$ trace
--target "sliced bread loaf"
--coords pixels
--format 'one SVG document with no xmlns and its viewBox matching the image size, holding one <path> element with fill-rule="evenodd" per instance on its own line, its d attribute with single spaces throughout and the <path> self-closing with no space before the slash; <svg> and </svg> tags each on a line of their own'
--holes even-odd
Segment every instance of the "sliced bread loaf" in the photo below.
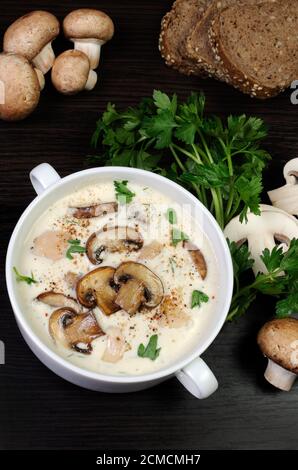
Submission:
<svg viewBox="0 0 298 470">
<path fill-rule="evenodd" d="M 162 56 L 168 65 L 187 75 L 196 75 L 201 76 L 205 75 L 204 71 L 200 64 L 197 63 L 197 61 L 187 57 L 186 52 L 186 39 L 190 30 L 192 29 L 201 18 L 206 8 L 206 0 L 176 0 L 170 12 L 166 14 L 162 21 L 159 42 L 159 48 Z"/>
<path fill-rule="evenodd" d="M 242 5 L 240 11 L 238 6 L 231 6 L 224 9 L 213 20 L 210 30 L 210 41 L 217 60 L 225 74 L 225 80 L 231 83 L 242 91 L 254 97 L 263 98 L 274 96 L 289 86 L 293 80 L 298 78 L 298 19 L 297 0 L 279 0 L 275 2 L 267 2 L 255 5 Z"/>
</svg>

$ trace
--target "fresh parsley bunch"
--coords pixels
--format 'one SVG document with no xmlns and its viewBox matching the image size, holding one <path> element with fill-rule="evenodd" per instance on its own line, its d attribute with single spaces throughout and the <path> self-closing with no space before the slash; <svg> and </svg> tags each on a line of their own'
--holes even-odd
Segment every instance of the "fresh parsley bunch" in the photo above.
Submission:
<svg viewBox="0 0 298 470">
<path fill-rule="evenodd" d="M 276 304 L 276 317 L 283 318 L 298 312 L 298 239 L 293 239 L 290 243 L 289 250 L 284 253 L 282 247 L 275 246 L 272 251 L 265 249 L 261 257 L 267 269 L 268 273 L 259 273 L 255 279 L 247 285 L 241 286 L 244 273 L 251 269 L 253 262 L 248 249 L 246 245 L 238 246 L 235 242 L 229 243 L 231 253 L 233 261 L 235 285 L 233 298 L 229 314 L 227 319 L 231 321 L 243 315 L 255 299 L 258 292 L 276 297 L 279 299 Z"/>
<path fill-rule="evenodd" d="M 119 111 L 110 103 L 99 120 L 92 138 L 92 145 L 99 150 L 99 154 L 92 157 L 93 161 L 99 161 L 103 164 L 129 166 L 158 172 L 180 183 L 189 188 L 215 216 L 222 229 L 235 215 L 240 214 L 240 219 L 245 221 L 248 210 L 259 215 L 260 195 L 262 191 L 262 172 L 270 157 L 266 151 L 260 148 L 260 143 L 267 133 L 264 123 L 260 118 L 242 116 L 230 116 L 224 121 L 217 116 L 205 116 L 205 99 L 203 94 L 192 93 L 185 102 L 179 103 L 176 94 L 171 97 L 160 91 L 154 91 L 153 98 L 144 99 L 138 106 Z"/>
</svg>

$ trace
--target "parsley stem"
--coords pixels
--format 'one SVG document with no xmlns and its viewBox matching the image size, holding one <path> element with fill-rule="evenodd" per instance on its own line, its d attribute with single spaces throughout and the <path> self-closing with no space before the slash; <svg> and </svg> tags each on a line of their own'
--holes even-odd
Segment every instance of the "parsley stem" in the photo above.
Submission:
<svg viewBox="0 0 298 470">
<path fill-rule="evenodd" d="M 182 172 L 186 172 L 187 170 L 185 166 L 182 163 L 176 152 L 173 147 L 180 147 L 173 144 L 169 146 L 169 147 L 179 167 L 182 171 Z M 207 206 L 207 200 L 206 196 L 205 191 L 202 193 L 199 187 L 193 182 L 191 183 L 198 197 L 205 206 Z"/>
<path fill-rule="evenodd" d="M 239 154 L 252 154 L 252 152 L 251 151 L 247 151 L 246 149 L 248 146 L 247 144 L 244 148 L 236 151 L 232 152 L 232 156 Z"/>
<path fill-rule="evenodd" d="M 259 286 L 267 282 L 268 281 L 275 281 L 276 278 L 280 276 L 283 271 L 280 267 L 273 272 L 270 272 L 266 274 L 262 274 L 262 276 L 256 278 L 254 282 L 247 286 L 241 289 L 234 295 L 233 299 L 233 303 L 240 297 L 246 294 L 249 295 L 250 291 L 254 289 L 257 291 Z"/>
<path fill-rule="evenodd" d="M 202 201 L 205 206 L 208 207 L 207 197 L 205 188 L 203 187 L 201 187 L 201 191 L 203 199 Z M 193 144 L 192 143 L 192 147 L 196 157 L 198 161 L 202 166 L 203 164 L 203 163 L 197 150 L 196 146 Z"/>
<path fill-rule="evenodd" d="M 222 198 L 221 194 L 219 189 L 211 188 L 210 190 L 214 204 L 215 216 L 221 228 L 224 228 L 224 218 Z M 178 164 L 178 160 L 181 162 L 174 149 L 174 148 L 180 151 L 187 156 L 193 160 L 196 164 L 202 164 L 201 158 L 196 158 L 196 156 L 187 151 L 175 144 L 171 144 L 170 148 Z M 193 183 L 193 186 L 197 192 L 197 194 L 202 203 L 208 208 L 208 204 L 206 194 L 206 192 L 204 196 L 199 188 Z M 205 152 L 203 152 L 205 159 L 207 158 Z M 183 171 L 187 171 L 185 167 L 183 167 Z M 210 156 L 211 160 L 213 161 L 211 154 Z M 199 151 L 198 147 L 196 151 Z M 181 169 L 181 165 L 180 166 Z"/>
<path fill-rule="evenodd" d="M 199 154 L 198 154 L 195 150 L 195 146 L 193 144 L 194 151 L 195 151 L 195 155 L 187 151 L 180 147 L 176 144 L 173 144 L 169 146 L 178 164 L 178 159 L 181 165 L 181 162 L 173 148 L 174 147 L 189 158 L 193 160 L 196 164 L 202 165 L 203 164 Z M 195 183 L 191 183 L 202 203 L 208 208 L 208 202 L 205 188 L 201 187 L 200 189 Z M 179 165 L 183 172 L 187 171 L 187 170 L 183 165 L 183 168 Z"/>
<path fill-rule="evenodd" d="M 239 197 L 236 203 L 234 199 L 234 201 L 232 205 L 233 209 L 232 212 L 230 209 L 229 213 L 226 218 L 226 224 L 238 213 L 238 209 L 241 201 L 240 201 Z"/>
<path fill-rule="evenodd" d="M 175 151 L 173 147 L 175 146 L 176 148 L 175 144 L 173 144 L 169 146 L 170 150 L 171 150 L 174 157 L 180 169 L 184 172 L 186 171 L 186 169 L 184 165 L 182 163 L 180 159 Z"/>
<path fill-rule="evenodd" d="M 231 181 L 229 197 L 228 201 L 226 206 L 225 215 L 226 222 L 228 222 L 229 217 L 234 201 L 235 203 L 234 196 L 235 198 L 234 190 L 232 186 L 232 181 Z"/>
<path fill-rule="evenodd" d="M 198 164 L 202 164 L 201 160 L 198 161 L 193 154 L 189 152 L 181 147 L 174 143 L 173 142 L 170 146 L 170 148 L 175 148 L 175 149 L 180 151 L 181 153 L 190 158 Z"/>
<path fill-rule="evenodd" d="M 204 164 L 203 163 L 197 150 L 196 146 L 193 144 L 192 143 L 192 147 L 194 152 L 197 159 L 200 164 Z"/>
<path fill-rule="evenodd" d="M 224 227 L 224 221 L 223 214 L 221 206 L 220 197 L 219 199 L 218 192 L 213 188 L 210 189 L 211 192 L 214 204 L 215 216 L 218 223 L 223 230 Z"/>
<path fill-rule="evenodd" d="M 230 149 L 231 148 L 227 149 L 227 147 L 224 143 L 222 139 L 219 136 L 218 140 L 222 147 L 227 159 L 229 174 L 232 177 L 234 175 L 234 171 L 233 166 L 232 157 Z"/>
<path fill-rule="evenodd" d="M 225 224 L 224 215 L 223 205 L 223 201 L 220 189 L 219 188 L 213 189 L 215 188 L 211 188 L 211 192 L 214 203 L 215 213 L 216 218 L 221 228 L 223 229 Z M 198 130 L 198 133 L 202 142 L 205 152 L 203 153 L 207 156 L 208 162 L 209 164 L 213 164 L 214 162 L 212 155 L 204 137 L 204 136 L 201 131 L 202 130 Z"/>
<path fill-rule="evenodd" d="M 204 147 L 205 151 L 210 163 L 214 163 L 213 158 L 210 151 L 205 139 L 201 131 L 199 130 L 198 129 L 198 133 L 200 137 Z"/>
</svg>

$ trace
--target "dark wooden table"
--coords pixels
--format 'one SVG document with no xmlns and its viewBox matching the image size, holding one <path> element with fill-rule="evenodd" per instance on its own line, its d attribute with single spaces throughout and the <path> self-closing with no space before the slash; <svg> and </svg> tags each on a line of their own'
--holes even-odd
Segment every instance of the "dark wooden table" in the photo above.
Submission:
<svg viewBox="0 0 298 470">
<path fill-rule="evenodd" d="M 41 8 L 50 10 L 61 19 L 72 9 L 84 6 L 100 7 L 108 12 L 115 21 L 117 34 L 112 42 L 104 47 L 99 83 L 94 91 L 69 98 L 58 95 L 52 88 L 49 78 L 38 109 L 30 118 L 20 123 L 0 123 L 0 145 L 1 295 L 0 338 L 6 345 L 6 364 L 0 367 L 0 449 L 158 449 L 162 448 L 217 449 L 298 449 L 298 387 L 288 394 L 276 391 L 263 381 L 264 362 L 256 346 L 255 337 L 259 327 L 273 315 L 273 305 L 262 298 L 240 322 L 225 326 L 204 357 L 219 379 L 220 387 L 216 394 L 205 401 L 198 401 L 186 392 L 178 382 L 173 380 L 147 391 L 128 395 L 106 395 L 81 389 L 57 377 L 39 362 L 25 344 L 16 325 L 6 290 L 4 272 L 5 255 L 10 235 L 19 217 L 35 195 L 27 174 L 36 165 L 44 161 L 52 164 L 62 176 L 83 169 L 85 157 L 90 151 L 89 143 L 96 119 L 109 101 L 125 106 L 137 103 L 141 97 L 152 94 L 153 87 L 185 97 L 192 90 L 202 89 L 206 95 L 208 112 L 224 115 L 231 113 L 253 114 L 264 118 L 271 129 L 265 145 L 274 158 L 266 177 L 267 190 L 282 183 L 281 170 L 285 160 L 297 156 L 298 146 L 297 119 L 298 106 L 291 105 L 289 92 L 266 102 L 256 101 L 212 80 L 201 81 L 183 76 L 165 67 L 157 48 L 158 36 L 161 17 L 169 9 L 171 2 L 161 0 L 81 2 L 67 0 L 56 2 L 21 2 L 12 0 L 1 2 L 0 36 L 14 19 L 28 11 Z M 61 39 L 54 43 L 57 52 L 71 46 Z"/>
</svg>

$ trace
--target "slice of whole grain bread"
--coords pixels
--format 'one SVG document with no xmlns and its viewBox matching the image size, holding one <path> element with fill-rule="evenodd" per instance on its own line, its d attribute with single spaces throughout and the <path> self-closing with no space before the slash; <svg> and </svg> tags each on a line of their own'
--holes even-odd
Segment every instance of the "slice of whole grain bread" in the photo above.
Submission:
<svg viewBox="0 0 298 470">
<path fill-rule="evenodd" d="M 213 20 L 209 36 L 215 56 L 225 74 L 225 80 L 232 84 L 243 92 L 259 98 L 266 98 L 274 96 L 289 86 L 293 80 L 298 78 L 298 19 L 297 0 L 279 0 L 275 2 L 267 2 L 255 5 L 231 6 L 224 9 Z"/>
<path fill-rule="evenodd" d="M 224 72 L 221 68 L 221 63 L 216 62 L 213 51 L 210 45 L 208 34 L 209 29 L 214 19 L 222 9 L 235 3 L 238 0 L 209 0 L 204 13 L 201 18 L 190 32 L 186 40 L 186 54 L 188 58 L 198 63 L 203 67 L 208 75 L 221 79 L 224 79 Z"/>
<path fill-rule="evenodd" d="M 209 30 L 215 18 L 217 18 L 221 11 L 226 8 L 233 5 L 238 7 L 238 15 L 241 15 L 241 6 L 261 3 L 267 0 L 209 0 L 204 13 L 188 36 L 186 43 L 186 56 L 200 64 L 206 71 L 208 75 L 224 81 L 229 81 L 226 72 L 222 67 L 220 62 L 216 60 L 215 55 L 210 43 L 209 36 Z"/>
<path fill-rule="evenodd" d="M 170 12 L 165 15 L 161 24 L 161 31 L 159 41 L 159 48 L 162 56 L 165 60 L 166 64 L 174 68 L 187 75 L 193 75 L 204 76 L 205 72 L 201 66 L 197 61 L 187 57 L 186 52 L 186 39 L 189 32 L 201 18 L 206 8 L 206 0 L 176 0 Z"/>
</svg>

